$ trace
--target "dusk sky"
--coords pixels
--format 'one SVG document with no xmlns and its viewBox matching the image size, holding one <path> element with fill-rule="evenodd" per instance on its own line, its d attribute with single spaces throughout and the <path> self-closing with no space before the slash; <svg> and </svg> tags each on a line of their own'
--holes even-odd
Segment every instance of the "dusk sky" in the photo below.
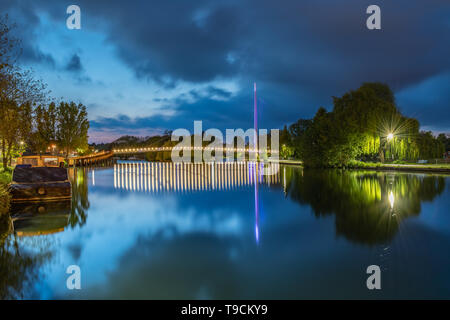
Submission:
<svg viewBox="0 0 450 320">
<path fill-rule="evenodd" d="M 90 120 L 90 142 L 108 142 L 125 134 L 143 136 L 160 133 L 166 129 L 186 128 L 193 132 L 193 120 L 203 120 L 203 128 L 249 128 L 253 126 L 253 83 L 257 82 L 259 101 L 259 122 L 261 128 L 280 128 L 301 118 L 312 118 L 319 106 L 332 109 L 332 96 L 340 96 L 350 89 L 357 89 L 363 82 L 378 81 L 389 84 L 395 93 L 397 103 L 403 114 L 419 119 L 422 129 L 450 133 L 450 0 L 393 1 L 335 0 L 292 0 L 288 1 L 212 0 L 83 1 L 69 2 L 64 1 L 0 0 L 0 12 L 9 14 L 9 21 L 16 23 L 15 35 L 22 40 L 23 51 L 20 64 L 33 69 L 48 85 L 53 97 L 80 102 L 87 106 Z M 366 9 L 371 3 L 381 7 L 381 30 L 368 30 L 366 26 Z M 66 7 L 76 3 L 81 9 L 81 30 L 69 30 L 66 26 Z"/>
</svg>

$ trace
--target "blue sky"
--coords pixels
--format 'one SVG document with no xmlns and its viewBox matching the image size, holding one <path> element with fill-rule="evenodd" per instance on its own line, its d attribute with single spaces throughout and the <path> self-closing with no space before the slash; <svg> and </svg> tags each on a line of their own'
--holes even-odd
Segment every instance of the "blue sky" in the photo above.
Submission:
<svg viewBox="0 0 450 320">
<path fill-rule="evenodd" d="M 444 0 L 376 1 L 381 8 L 382 30 L 366 29 L 366 8 L 373 3 L 362 0 L 336 1 L 288 0 L 253 0 L 90 1 L 82 0 L 74 2 L 58 1 L 3 0 L 0 4 L 0 12 L 9 14 L 9 21 L 16 23 L 15 34 L 22 39 L 23 52 L 20 63 L 31 68 L 46 82 L 54 97 L 83 103 L 87 106 L 91 123 L 90 142 L 110 141 L 124 134 L 144 136 L 182 127 L 193 130 L 193 120 L 203 120 L 203 128 L 248 128 L 252 126 L 252 88 L 255 81 L 258 86 L 260 127 L 278 128 L 302 118 L 311 118 L 320 105 L 332 109 L 332 96 L 338 96 L 369 81 L 380 81 L 389 84 L 395 93 L 398 106 L 405 115 L 418 118 L 423 129 L 450 133 L 450 3 Z M 81 9 L 81 30 L 69 30 L 66 26 L 66 7 L 76 3 Z"/>
</svg>

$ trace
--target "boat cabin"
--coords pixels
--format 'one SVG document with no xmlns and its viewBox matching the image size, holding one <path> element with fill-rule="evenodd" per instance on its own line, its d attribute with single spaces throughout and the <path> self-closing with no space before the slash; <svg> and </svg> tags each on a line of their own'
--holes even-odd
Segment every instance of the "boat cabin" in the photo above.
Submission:
<svg viewBox="0 0 450 320">
<path fill-rule="evenodd" d="M 64 167 L 64 158 L 60 156 L 52 155 L 25 155 L 17 159 L 16 165 L 20 166 L 43 167 Z"/>
</svg>

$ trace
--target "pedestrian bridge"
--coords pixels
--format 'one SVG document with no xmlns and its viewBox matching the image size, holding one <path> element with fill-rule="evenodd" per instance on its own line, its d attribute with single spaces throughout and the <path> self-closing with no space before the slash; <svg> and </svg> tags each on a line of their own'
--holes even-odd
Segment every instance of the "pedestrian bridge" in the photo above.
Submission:
<svg viewBox="0 0 450 320">
<path fill-rule="evenodd" d="M 173 147 L 152 147 L 132 148 L 114 149 L 111 151 L 115 154 L 133 154 L 137 153 L 158 152 L 168 152 L 174 150 L 185 151 L 183 150 L 190 151 L 209 151 L 220 150 L 225 153 L 228 152 L 242 152 L 255 153 L 263 152 L 265 153 L 269 151 L 266 149 L 259 149 L 261 150 L 256 149 L 242 148 L 224 147 L 220 148 L 212 147 L 180 147 L 177 146 Z M 275 154 L 279 152 L 274 150 L 274 151 L 270 152 Z"/>
<path fill-rule="evenodd" d="M 89 166 L 104 165 L 108 165 L 113 164 L 113 159 L 114 153 L 110 151 L 104 151 L 100 152 L 83 156 L 71 157 L 68 158 L 68 165 L 71 166 Z"/>
<path fill-rule="evenodd" d="M 113 159 L 114 155 L 121 155 L 154 152 L 171 152 L 174 150 L 194 152 L 197 151 L 214 151 L 221 150 L 225 154 L 229 152 L 236 153 L 267 153 L 268 149 L 259 149 L 239 148 L 225 147 L 221 148 L 209 147 L 152 147 L 130 148 L 114 149 L 111 151 L 104 151 L 83 156 L 71 157 L 68 158 L 68 166 L 86 166 L 107 165 L 111 165 L 114 163 Z M 272 154 L 278 154 L 278 151 L 271 151 Z"/>
</svg>

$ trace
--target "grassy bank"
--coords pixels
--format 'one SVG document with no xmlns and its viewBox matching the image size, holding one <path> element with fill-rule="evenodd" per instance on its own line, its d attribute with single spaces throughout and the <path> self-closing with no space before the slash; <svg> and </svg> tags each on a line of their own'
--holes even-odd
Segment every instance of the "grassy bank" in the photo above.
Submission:
<svg viewBox="0 0 450 320">
<path fill-rule="evenodd" d="M 364 169 L 386 171 L 407 171 L 412 172 L 435 173 L 439 173 L 450 174 L 450 163 L 446 164 L 427 164 L 405 163 L 390 163 L 370 162 L 352 161 L 347 165 L 343 167 L 334 167 L 337 169 Z M 302 162 L 298 160 L 280 160 L 279 163 L 286 165 L 302 165 Z M 329 169 L 329 167 L 323 169 Z"/>
<path fill-rule="evenodd" d="M 6 170 L 0 169 L 0 217 L 7 213 L 9 209 L 9 197 L 10 197 L 9 193 L 7 189 L 7 184 L 11 181 L 12 175 L 12 171 L 10 170 Z"/>
<path fill-rule="evenodd" d="M 386 170 L 401 171 L 424 172 L 449 173 L 450 173 L 450 164 L 415 164 L 411 163 L 407 164 L 399 163 L 375 163 L 367 162 L 353 161 L 346 167 L 352 169 L 363 169 Z"/>
</svg>

